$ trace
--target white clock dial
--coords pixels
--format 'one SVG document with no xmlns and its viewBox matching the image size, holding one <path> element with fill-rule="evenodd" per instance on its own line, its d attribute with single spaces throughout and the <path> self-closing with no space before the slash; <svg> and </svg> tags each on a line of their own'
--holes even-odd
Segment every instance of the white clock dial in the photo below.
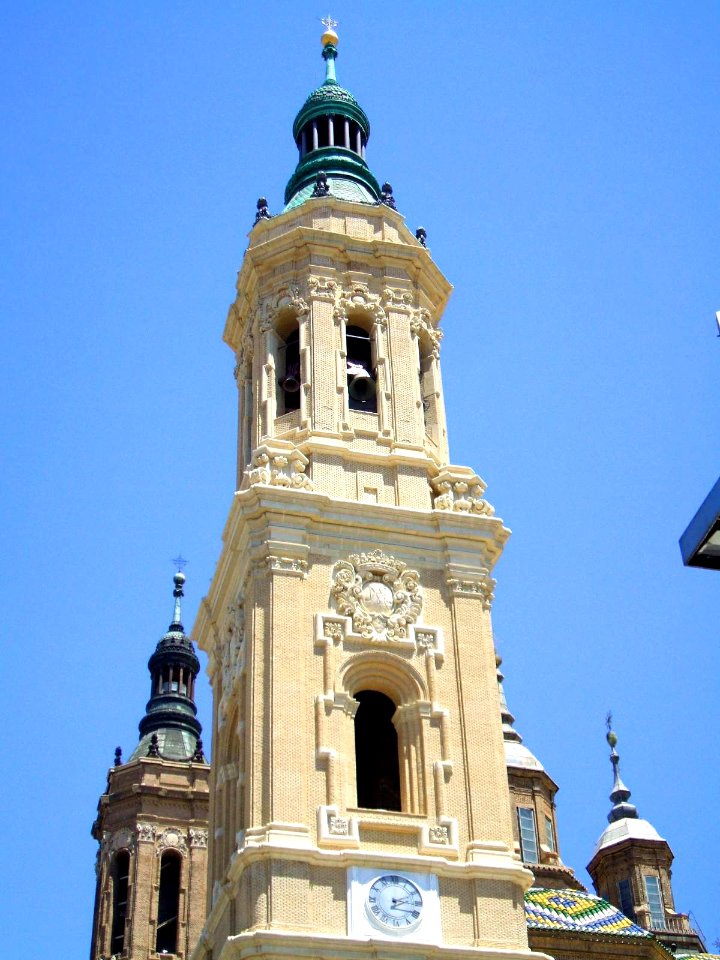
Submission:
<svg viewBox="0 0 720 960">
<path fill-rule="evenodd" d="M 399 875 L 383 875 L 374 880 L 367 893 L 366 908 L 369 918 L 384 929 L 401 933 L 407 932 L 415 928 L 422 920 L 423 899 L 419 889 L 411 880 Z"/>
</svg>

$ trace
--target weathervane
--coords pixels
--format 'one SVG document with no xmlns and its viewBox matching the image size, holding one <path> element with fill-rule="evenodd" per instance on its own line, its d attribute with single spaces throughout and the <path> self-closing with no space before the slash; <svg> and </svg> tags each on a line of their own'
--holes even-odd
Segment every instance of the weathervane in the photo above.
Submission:
<svg viewBox="0 0 720 960">
<path fill-rule="evenodd" d="M 185 565 L 189 562 L 185 560 L 179 552 L 177 557 L 172 559 L 172 563 L 176 566 L 178 572 L 181 572 Z"/>
</svg>

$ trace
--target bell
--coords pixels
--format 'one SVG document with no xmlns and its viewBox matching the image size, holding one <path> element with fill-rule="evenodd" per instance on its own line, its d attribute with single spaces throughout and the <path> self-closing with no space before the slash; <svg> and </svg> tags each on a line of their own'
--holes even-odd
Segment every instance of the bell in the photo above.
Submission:
<svg viewBox="0 0 720 960">
<path fill-rule="evenodd" d="M 374 396 L 376 389 L 375 381 L 370 372 L 358 363 L 350 361 L 348 364 L 348 374 L 351 378 L 349 385 L 349 393 L 351 398 L 360 402 L 365 402 Z"/>
<path fill-rule="evenodd" d="M 279 380 L 279 384 L 284 391 L 290 393 L 294 393 L 300 390 L 301 384 L 299 374 L 299 364 L 293 364 L 289 366 L 285 376 Z"/>
</svg>

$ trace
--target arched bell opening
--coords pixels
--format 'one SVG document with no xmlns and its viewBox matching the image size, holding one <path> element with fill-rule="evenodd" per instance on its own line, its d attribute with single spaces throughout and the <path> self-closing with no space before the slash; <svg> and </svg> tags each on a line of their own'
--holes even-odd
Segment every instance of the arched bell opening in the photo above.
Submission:
<svg viewBox="0 0 720 960">
<path fill-rule="evenodd" d="M 397 706 L 387 695 L 375 690 L 362 690 L 354 695 L 359 704 L 355 717 L 355 742 L 357 805 L 362 808 L 398 811 L 402 810 L 398 745 L 398 735 L 392 720 Z"/>
<path fill-rule="evenodd" d="M 182 860 L 181 855 L 174 851 L 165 851 L 161 857 L 158 897 L 158 908 L 156 938 L 156 953 L 176 954 L 178 945 L 180 887 Z"/>
<path fill-rule="evenodd" d="M 439 435 L 438 392 L 436 380 L 436 359 L 433 345 L 428 337 L 422 336 L 419 341 L 419 385 L 425 431 L 426 435 L 435 445 L 439 445 Z"/>
<path fill-rule="evenodd" d="M 374 346 L 369 331 L 354 318 L 346 327 L 346 359 L 348 402 L 349 409 L 375 413 L 377 409 L 377 389 L 374 354 Z"/>
<path fill-rule="evenodd" d="M 130 855 L 126 849 L 117 853 L 113 860 L 111 869 L 112 891 L 112 912 L 110 953 L 114 956 L 123 953 L 125 944 L 126 926 L 128 910 Z"/>
<path fill-rule="evenodd" d="M 278 347 L 278 366 L 281 373 L 278 379 L 281 401 L 278 405 L 278 415 L 300 408 L 301 378 L 299 329 L 296 323 Z"/>
</svg>

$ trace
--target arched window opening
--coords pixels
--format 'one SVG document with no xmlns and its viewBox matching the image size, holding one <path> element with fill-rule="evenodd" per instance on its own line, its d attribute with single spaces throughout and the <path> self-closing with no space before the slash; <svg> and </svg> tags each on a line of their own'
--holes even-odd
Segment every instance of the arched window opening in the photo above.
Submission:
<svg viewBox="0 0 720 960">
<path fill-rule="evenodd" d="M 129 875 L 130 857 L 128 851 L 121 851 L 116 854 L 112 867 L 112 879 L 113 901 L 111 936 L 111 955 L 123 953 L 125 942 L 125 932 L 128 909 Z"/>
<path fill-rule="evenodd" d="M 163 669 L 162 693 L 176 693 L 180 692 L 180 683 L 179 679 L 180 675 L 180 668 L 170 666 Z"/>
<path fill-rule="evenodd" d="M 334 143 L 336 146 L 345 147 L 345 118 L 341 116 L 337 116 L 332 119 L 334 127 Z"/>
<path fill-rule="evenodd" d="M 282 402 L 279 406 L 279 414 L 299 409 L 301 385 L 299 331 L 297 324 L 285 338 L 285 342 L 280 345 L 278 363 L 281 373 L 278 381 L 282 394 Z"/>
<path fill-rule="evenodd" d="M 173 954 L 177 953 L 179 900 L 181 867 L 181 857 L 175 852 L 165 852 L 162 856 L 160 867 L 160 877 L 158 899 L 158 913 L 156 939 L 156 953 Z"/>
<path fill-rule="evenodd" d="M 439 432 L 438 401 L 434 373 L 434 358 L 431 345 L 421 339 L 420 349 L 419 381 L 425 431 L 426 435 L 437 445 L 439 442 Z"/>
<path fill-rule="evenodd" d="M 360 410 L 373 413 L 377 412 L 376 382 L 373 368 L 372 345 L 369 333 L 361 327 L 356 325 L 348 325 L 346 330 L 347 378 L 349 405 L 350 410 Z"/>
<path fill-rule="evenodd" d="M 392 721 L 397 706 L 384 694 L 371 690 L 364 690 L 355 694 L 355 699 L 360 703 L 355 718 L 355 737 L 357 800 L 358 807 L 401 811 L 400 775 L 397 732 Z"/>
<path fill-rule="evenodd" d="M 329 126 L 333 119 L 327 116 L 317 117 L 318 148 L 328 147 L 330 145 L 329 138 Z"/>
</svg>

